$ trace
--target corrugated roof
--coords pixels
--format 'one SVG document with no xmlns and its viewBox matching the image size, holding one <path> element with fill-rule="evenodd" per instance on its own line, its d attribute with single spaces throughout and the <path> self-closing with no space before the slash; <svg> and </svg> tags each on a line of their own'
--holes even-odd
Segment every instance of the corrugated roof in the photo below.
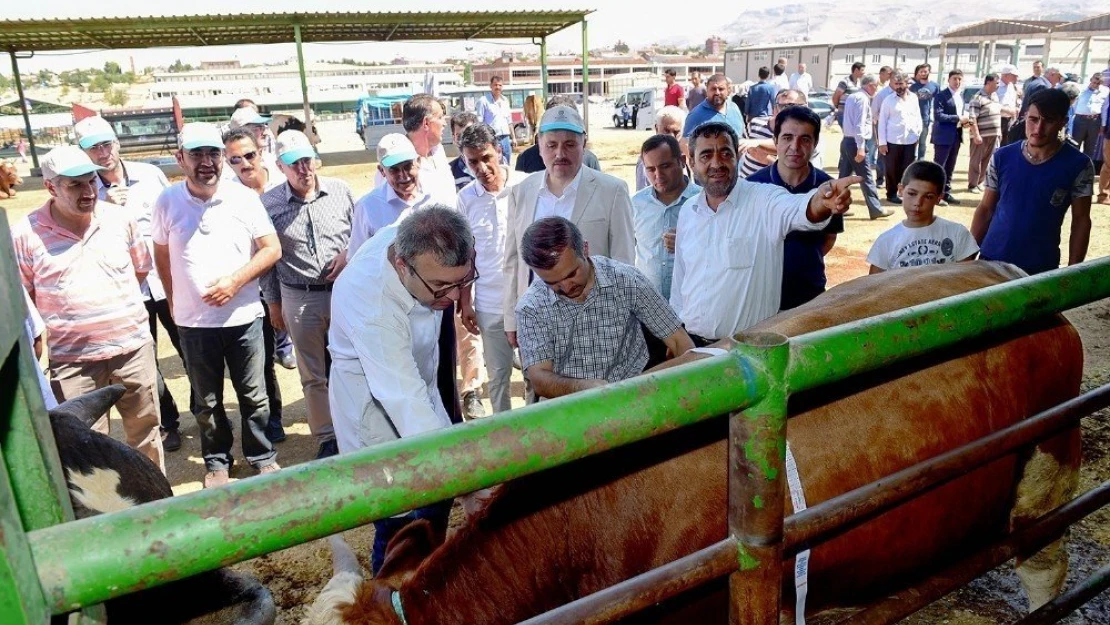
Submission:
<svg viewBox="0 0 1110 625">
<path fill-rule="evenodd" d="M 0 20 L 0 49 L 22 51 L 89 49 L 106 49 L 287 43 L 294 40 L 293 25 L 300 25 L 302 42 L 335 42 L 533 38 L 547 36 L 583 20 L 593 10 L 563 10 L 555 11 L 394 12 L 237 14 L 227 15 L 125 17 L 78 19 Z"/>
<path fill-rule="evenodd" d="M 1066 23 L 1062 21 L 1027 20 L 1001 20 L 993 19 L 979 22 L 953 29 L 942 35 L 942 40 L 960 37 L 1018 37 L 1044 35 L 1052 31 L 1056 27 Z"/>
<path fill-rule="evenodd" d="M 1105 35 L 1110 33 L 1110 12 L 1104 14 L 1069 23 L 1054 29 L 1053 32 L 1077 33 L 1099 33 Z"/>
<path fill-rule="evenodd" d="M 804 48 L 822 47 L 843 48 L 855 48 L 865 46 L 882 47 L 917 47 L 926 48 L 932 44 L 927 43 L 886 38 L 865 38 L 867 39 L 843 40 L 831 42 L 813 41 L 801 41 L 760 44 L 754 44 L 727 49 L 725 53 L 732 52 L 774 50 L 786 50 Z"/>
</svg>

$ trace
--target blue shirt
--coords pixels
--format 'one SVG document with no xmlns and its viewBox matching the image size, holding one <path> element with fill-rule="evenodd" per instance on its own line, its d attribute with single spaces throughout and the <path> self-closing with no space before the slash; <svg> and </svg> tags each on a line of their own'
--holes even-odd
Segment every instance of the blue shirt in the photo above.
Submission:
<svg viewBox="0 0 1110 625">
<path fill-rule="evenodd" d="M 1010 262 L 1031 275 L 1058 268 L 1060 263 L 1060 243 L 1063 220 L 1074 199 L 1092 196 L 1094 172 L 1092 161 L 1079 150 L 1067 143 L 1049 160 L 1037 165 L 1031 164 L 1022 154 L 1024 141 L 1001 147 L 991 157 L 985 186 L 999 193 L 998 203 L 981 246 L 982 259 Z"/>
<path fill-rule="evenodd" d="M 762 81 L 752 86 L 749 90 L 745 113 L 748 119 L 755 117 L 768 116 L 772 114 L 775 97 L 777 93 L 775 85 L 766 81 Z"/>
<path fill-rule="evenodd" d="M 836 234 L 844 231 L 842 215 L 834 215 L 824 229 L 819 231 L 792 231 L 785 237 L 780 311 L 797 307 L 813 299 L 825 291 L 826 280 L 823 249 L 826 234 Z M 773 163 L 747 177 L 747 181 L 778 185 L 793 194 L 806 194 L 825 182 L 831 180 L 831 176 L 820 169 L 812 166 L 810 176 L 797 187 L 791 187 L 778 175 L 777 166 Z"/>
<path fill-rule="evenodd" d="M 923 83 L 913 80 L 908 88 L 911 92 L 916 94 L 919 99 L 920 113 L 924 124 L 930 123 L 932 119 L 933 105 L 933 99 L 939 91 L 939 87 L 936 82 L 930 81 Z"/>
<path fill-rule="evenodd" d="M 675 201 L 667 205 L 662 204 L 656 196 L 654 189 L 650 185 L 640 190 L 632 196 L 633 223 L 636 241 L 636 266 L 663 297 L 669 300 L 673 272 L 674 254 L 665 249 L 662 239 L 663 232 L 676 229 L 680 212 L 686 201 L 700 192 L 702 188 L 686 179 L 687 186 Z"/>
<path fill-rule="evenodd" d="M 705 100 L 691 111 L 687 116 L 683 131 L 683 137 L 689 137 L 697 126 L 703 123 L 711 121 L 720 121 L 729 124 L 737 133 L 738 137 L 746 138 L 745 126 L 739 108 L 730 100 L 726 100 L 726 109 L 724 115 L 717 111 L 709 104 L 709 100 Z"/>
</svg>

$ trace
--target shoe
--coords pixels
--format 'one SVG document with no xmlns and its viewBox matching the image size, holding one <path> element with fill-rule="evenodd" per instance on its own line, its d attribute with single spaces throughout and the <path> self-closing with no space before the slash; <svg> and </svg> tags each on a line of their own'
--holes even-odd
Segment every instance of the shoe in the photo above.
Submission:
<svg viewBox="0 0 1110 625">
<path fill-rule="evenodd" d="M 470 391 L 463 394 L 461 400 L 465 419 L 470 420 L 479 419 L 485 417 L 486 413 L 477 392 Z"/>
<path fill-rule="evenodd" d="M 163 430 L 162 435 L 162 443 L 164 451 L 170 452 L 179 450 L 181 446 L 181 438 L 178 429 Z"/>
<path fill-rule="evenodd" d="M 520 360 L 519 351 L 515 349 L 513 351 L 513 365 L 514 369 L 518 370 L 522 370 L 522 365 Z"/>
<path fill-rule="evenodd" d="M 948 192 L 943 198 L 946 203 L 948 203 L 944 205 L 955 205 L 957 206 L 961 204 L 961 202 L 955 198 Z"/>
<path fill-rule="evenodd" d="M 316 459 L 320 459 L 338 455 L 338 448 L 336 439 L 332 439 L 320 443 Z"/>
<path fill-rule="evenodd" d="M 263 466 L 258 469 L 258 475 L 273 473 L 278 471 L 282 468 L 275 461 L 273 463 Z"/>
<path fill-rule="evenodd" d="M 1097 197 L 1097 203 L 1102 204 L 1106 204 L 1108 199 L 1110 196 L 1107 192 L 1100 192 Z"/>
<path fill-rule="evenodd" d="M 949 205 L 948 201 L 942 197 L 937 203 L 937 206 L 941 206 L 944 207 Z"/>
<path fill-rule="evenodd" d="M 217 469 L 219 470 L 208 471 L 205 476 L 203 486 L 206 489 L 213 488 L 225 485 L 229 482 L 229 470 L 225 469 Z"/>
<path fill-rule="evenodd" d="M 894 211 L 891 209 L 884 209 L 877 215 L 873 215 L 869 218 L 872 220 L 889 217 L 893 215 Z"/>
<path fill-rule="evenodd" d="M 842 217 L 849 217 L 854 216 L 855 212 L 850 210 L 842 214 Z"/>
<path fill-rule="evenodd" d="M 267 423 L 265 427 L 264 433 L 267 439 L 272 443 L 278 443 L 286 440 L 287 436 L 280 421 L 272 420 Z"/>
<path fill-rule="evenodd" d="M 286 369 L 291 370 L 296 368 L 296 360 L 292 350 L 284 354 L 275 354 L 275 361 Z"/>
<path fill-rule="evenodd" d="M 967 192 L 974 194 L 980 194 L 982 193 L 982 189 L 980 187 L 977 186 L 973 187 L 968 187 Z"/>
<path fill-rule="evenodd" d="M 896 196 L 894 197 L 888 197 L 887 200 L 889 202 L 896 205 L 902 205 L 902 199 Z"/>
</svg>

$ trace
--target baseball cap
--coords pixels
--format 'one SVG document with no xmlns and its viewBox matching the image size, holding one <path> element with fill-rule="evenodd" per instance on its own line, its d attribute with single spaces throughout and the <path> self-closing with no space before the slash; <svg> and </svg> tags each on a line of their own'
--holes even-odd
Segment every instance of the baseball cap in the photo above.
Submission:
<svg viewBox="0 0 1110 625">
<path fill-rule="evenodd" d="M 312 158 L 317 155 L 308 138 L 303 132 L 295 130 L 287 130 L 280 133 L 276 138 L 276 151 L 277 155 L 286 165 L 290 165 L 304 158 Z"/>
<path fill-rule="evenodd" d="M 1006 64 L 1001 67 L 999 71 L 999 75 L 1019 75 L 1014 65 Z"/>
<path fill-rule="evenodd" d="M 57 147 L 51 150 L 40 162 L 40 166 L 43 178 L 49 180 L 60 176 L 73 177 L 81 176 L 104 169 L 92 162 L 86 153 L 79 147 L 70 145 Z"/>
<path fill-rule="evenodd" d="M 413 145 L 406 135 L 398 133 L 391 133 L 382 137 L 377 147 L 379 163 L 384 167 L 388 168 L 403 162 L 417 159 L 418 155 Z"/>
<path fill-rule="evenodd" d="M 198 122 L 184 124 L 179 135 L 179 141 L 182 149 L 187 150 L 191 150 L 204 147 L 223 149 L 224 145 L 221 134 L 216 125 L 210 123 Z"/>
<path fill-rule="evenodd" d="M 77 138 L 78 145 L 83 149 L 88 149 L 98 144 L 117 139 L 114 129 L 103 117 L 97 116 L 92 116 L 79 121 L 74 127 L 74 131 Z"/>
<path fill-rule="evenodd" d="M 581 117 L 576 108 L 568 106 L 560 105 L 551 108 L 544 112 L 539 124 L 539 132 L 544 132 L 560 130 L 565 130 L 581 134 L 585 134 L 584 126 Z"/>
<path fill-rule="evenodd" d="M 248 106 L 236 110 L 232 116 L 230 122 L 230 127 L 234 129 L 253 124 L 257 124 L 264 125 L 269 124 L 271 118 L 260 115 L 254 108 Z"/>
</svg>

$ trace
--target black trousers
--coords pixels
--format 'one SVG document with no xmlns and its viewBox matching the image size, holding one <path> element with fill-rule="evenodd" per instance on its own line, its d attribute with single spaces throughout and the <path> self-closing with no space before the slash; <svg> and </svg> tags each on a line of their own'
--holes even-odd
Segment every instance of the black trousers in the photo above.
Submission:
<svg viewBox="0 0 1110 625">
<path fill-rule="evenodd" d="M 437 386 L 445 409 L 453 424 L 463 423 L 462 409 L 457 384 L 457 350 L 454 318 L 456 305 L 452 304 L 449 308 L 443 311 L 439 341 L 439 365 L 437 371 Z"/>
<path fill-rule="evenodd" d="M 263 301 L 264 316 L 262 325 L 264 348 L 264 377 L 269 408 L 268 422 L 280 426 L 282 418 L 282 400 L 280 388 L 276 378 L 276 367 L 274 358 L 276 349 L 275 331 L 270 319 L 269 308 Z"/>
<path fill-rule="evenodd" d="M 957 142 L 949 145 L 944 145 L 934 144 L 934 161 L 943 167 L 946 175 L 946 179 L 944 189 L 944 194 L 951 194 L 952 180 L 957 157 L 960 149 L 961 144 Z"/>
<path fill-rule="evenodd" d="M 157 356 L 158 324 L 161 324 L 175 350 L 181 359 L 183 370 L 185 365 L 181 350 L 178 330 L 170 312 L 168 301 L 164 299 L 160 300 L 147 299 L 144 303 L 148 313 L 149 329 L 154 340 L 156 360 Z M 161 425 L 164 430 L 174 430 L 179 427 L 180 413 L 177 405 L 165 382 L 159 366 L 157 373 L 157 391 L 160 405 Z M 190 384 L 190 411 L 195 414 L 193 407 L 193 392 Z"/>
<path fill-rule="evenodd" d="M 885 157 L 885 163 L 886 191 L 888 199 L 896 197 L 898 192 L 898 186 L 906 170 L 916 157 L 917 143 L 907 145 L 893 144 L 887 144 L 887 153 Z"/>
</svg>

